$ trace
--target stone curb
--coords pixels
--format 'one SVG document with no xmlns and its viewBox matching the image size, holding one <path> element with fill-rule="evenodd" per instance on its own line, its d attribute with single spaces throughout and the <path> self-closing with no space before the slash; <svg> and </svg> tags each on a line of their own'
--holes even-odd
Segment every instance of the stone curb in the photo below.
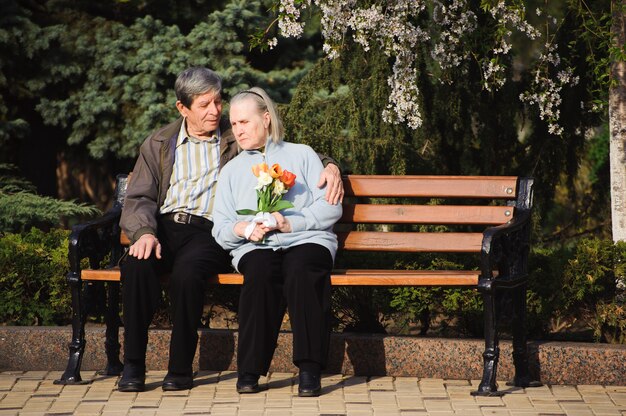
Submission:
<svg viewBox="0 0 626 416">
<path fill-rule="evenodd" d="M 482 340 L 409 337 L 369 334 L 333 334 L 326 372 L 373 376 L 391 376 L 450 379 L 480 379 L 482 372 L 482 355 L 484 344 Z M 528 345 L 531 376 L 548 384 L 572 384 L 626 385 L 626 345 L 617 345 L 586 343 L 530 341 Z M 0 371 L 64 370 L 68 356 L 67 346 L 71 337 L 71 327 L 0 327 Z M 237 332 L 230 330 L 209 329 L 200 331 L 199 352 L 196 356 L 196 369 L 204 370 L 223 371 L 236 369 L 236 354 Z M 86 348 L 82 366 L 82 370 L 99 370 L 105 367 L 106 359 L 104 349 L 105 329 L 100 327 L 86 328 Z M 153 370 L 165 370 L 167 366 L 170 330 L 151 330 L 147 358 L 147 368 Z M 291 360 L 291 332 L 284 332 L 280 335 L 270 372 L 296 372 Z M 509 380 L 514 376 L 511 341 L 501 341 L 498 380 Z"/>
</svg>

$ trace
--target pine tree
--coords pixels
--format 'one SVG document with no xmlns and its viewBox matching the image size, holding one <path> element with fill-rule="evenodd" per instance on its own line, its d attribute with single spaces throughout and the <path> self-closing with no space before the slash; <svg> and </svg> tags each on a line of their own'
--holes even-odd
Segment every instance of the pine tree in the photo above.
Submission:
<svg viewBox="0 0 626 416">
<path fill-rule="evenodd" d="M 0 232 L 22 232 L 34 227 L 47 228 L 51 226 L 59 226 L 65 219 L 78 217 L 80 218 L 93 216 L 100 213 L 95 207 L 70 201 L 63 201 L 48 197 L 37 195 L 35 188 L 32 183 L 16 175 L 16 170 L 14 166 L 4 164 L 0 164 Z"/>
</svg>

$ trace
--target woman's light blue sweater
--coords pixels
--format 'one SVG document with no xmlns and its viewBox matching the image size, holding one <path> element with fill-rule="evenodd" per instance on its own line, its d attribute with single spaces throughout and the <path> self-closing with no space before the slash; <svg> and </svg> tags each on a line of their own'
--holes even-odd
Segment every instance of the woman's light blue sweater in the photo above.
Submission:
<svg viewBox="0 0 626 416">
<path fill-rule="evenodd" d="M 278 250 L 307 243 L 315 243 L 327 248 L 334 259 L 337 248 L 337 238 L 333 231 L 333 225 L 342 215 L 342 205 L 331 205 L 324 198 L 325 190 L 316 187 L 324 167 L 317 154 L 307 145 L 283 142 L 275 143 L 268 141 L 264 154 L 257 150 L 244 151 L 224 166 L 219 176 L 213 213 L 213 235 L 218 243 L 231 253 L 233 266 L 237 268 L 239 261 L 244 254 L 256 249 L 271 249 Z M 270 167 L 275 163 L 296 175 L 295 184 L 282 198 L 291 202 L 295 207 L 280 211 L 290 223 L 292 229 L 292 233 L 271 232 L 267 234 L 263 243 L 254 243 L 236 235 L 233 230 L 236 223 L 240 221 L 251 221 L 254 215 L 237 215 L 236 210 L 247 209 L 257 210 L 257 199 L 256 192 L 257 178 L 252 172 L 252 166 L 264 162 Z"/>
</svg>

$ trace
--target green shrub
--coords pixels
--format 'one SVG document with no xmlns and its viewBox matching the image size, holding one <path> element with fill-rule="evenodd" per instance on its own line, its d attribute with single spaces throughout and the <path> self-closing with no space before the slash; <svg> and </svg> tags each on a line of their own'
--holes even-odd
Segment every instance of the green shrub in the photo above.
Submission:
<svg viewBox="0 0 626 416">
<path fill-rule="evenodd" d="M 38 195 L 34 185 L 27 180 L 19 176 L 14 165 L 0 164 L 0 232 L 18 232 L 27 230 L 33 226 L 42 227 L 58 226 L 64 218 L 83 217 L 91 217 L 100 213 L 97 208 L 86 204 L 60 200 L 45 196 Z"/>
<path fill-rule="evenodd" d="M 351 332 L 386 333 L 387 329 L 385 323 L 393 316 L 394 310 L 390 305 L 392 297 L 388 288 L 380 287 L 365 287 L 348 286 L 344 287 L 334 287 L 332 291 L 332 305 L 334 320 L 333 329 Z M 360 268 L 383 268 L 392 267 L 393 256 L 389 256 L 388 253 L 377 253 L 339 252 L 335 262 L 335 268 L 339 269 Z"/>
<path fill-rule="evenodd" d="M 563 273 L 563 309 L 568 312 L 575 313 L 582 308 L 589 310 L 595 309 L 595 305 L 602 301 L 611 301 L 615 294 L 616 283 L 615 272 L 615 263 L 616 247 L 612 241 L 594 238 L 580 240 L 577 245 L 574 258 L 569 261 Z"/>
<path fill-rule="evenodd" d="M 573 247 L 538 247 L 533 249 L 529 257 L 529 277 L 527 289 L 527 329 L 530 337 L 539 339 L 560 338 L 592 341 L 592 331 L 598 341 L 626 343 L 626 243 L 613 244 L 612 240 L 592 238 L 578 240 Z M 437 319 L 437 332 L 454 336 L 464 336 L 481 337 L 483 332 L 482 298 L 475 289 L 456 289 L 400 287 L 389 290 L 393 296 L 390 305 L 407 320 L 421 323 L 422 335 L 429 329 L 433 320 Z M 445 259 L 420 256 L 417 261 L 405 263 L 398 262 L 395 267 L 408 269 L 423 268 L 442 268 L 449 269 L 468 268 L 458 258 Z M 505 321 L 509 318 L 504 315 L 502 330 L 509 331 Z"/>
<path fill-rule="evenodd" d="M 594 324 L 594 334 L 596 340 L 610 343 L 625 344 L 626 342 L 626 308 L 624 304 L 613 303 L 609 304 L 601 303 L 596 307 L 596 320 Z"/>
<path fill-rule="evenodd" d="M 589 238 L 578 240 L 573 248 L 534 248 L 529 260 L 530 275 L 527 300 L 529 329 L 531 336 L 545 338 L 555 337 L 573 339 L 573 331 L 593 333 L 596 339 L 611 342 L 624 342 L 624 330 L 626 323 L 624 313 L 626 246 L 623 242 L 615 244 L 609 239 Z M 591 334 L 582 339 L 591 340 Z"/>
<path fill-rule="evenodd" d="M 47 232 L 34 228 L 27 232 L 18 234 L 10 233 L 0 234 L 0 322 L 11 325 L 42 325 L 65 324 L 70 314 L 71 301 L 65 278 L 69 269 L 67 253 L 69 230 L 53 229 Z"/>
<path fill-rule="evenodd" d="M 420 322 L 420 334 L 424 336 L 431 326 L 431 319 L 434 313 L 436 313 L 440 304 L 442 288 L 412 287 L 397 287 L 389 290 L 393 297 L 390 305 L 405 316 L 405 319 L 411 322 Z"/>
<path fill-rule="evenodd" d="M 569 259 L 573 256 L 572 251 L 564 248 L 554 248 L 538 247 L 532 249 L 529 258 L 529 275 L 526 300 L 527 304 L 527 329 L 530 336 L 541 338 L 546 336 L 556 328 L 562 320 L 561 316 L 564 296 L 563 289 L 563 272 Z"/>
<path fill-rule="evenodd" d="M 613 302 L 609 303 L 602 301 L 596 306 L 596 313 L 594 325 L 594 336 L 599 340 L 611 343 L 615 343 L 626 344 L 626 242 L 617 242 L 614 247 L 613 272 L 615 279 L 615 294 Z"/>
<path fill-rule="evenodd" d="M 395 308 L 397 312 L 405 315 L 408 320 L 415 322 L 420 322 L 420 332 L 423 336 L 431 328 L 432 320 L 438 318 L 439 332 L 467 336 L 479 336 L 483 333 L 482 316 L 482 300 L 479 293 L 474 289 L 462 289 L 434 287 L 400 287 L 389 289 L 392 295 L 391 306 Z M 435 256 L 427 254 L 421 254 L 413 257 L 417 260 L 407 263 L 400 260 L 396 263 L 395 268 L 412 270 L 425 268 L 435 270 L 439 269 L 460 270 L 471 268 L 471 260 L 465 256 L 451 255 L 444 257 Z M 450 327 L 455 327 L 453 332 Z"/>
<path fill-rule="evenodd" d="M 448 317 L 448 321 L 452 321 L 456 320 L 457 331 L 459 335 L 474 337 L 484 337 L 483 306 L 482 295 L 475 289 L 462 289 L 454 288 L 454 289 L 445 289 L 442 301 L 442 306 L 444 314 Z"/>
</svg>

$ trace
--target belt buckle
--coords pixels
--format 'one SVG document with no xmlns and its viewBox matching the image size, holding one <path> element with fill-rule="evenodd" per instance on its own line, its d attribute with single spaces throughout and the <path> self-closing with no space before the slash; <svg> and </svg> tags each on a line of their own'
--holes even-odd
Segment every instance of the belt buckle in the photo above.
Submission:
<svg viewBox="0 0 626 416">
<path fill-rule="evenodd" d="M 183 212 L 178 212 L 174 214 L 173 219 L 175 223 L 184 224 L 188 224 L 190 216 L 187 213 Z"/>
</svg>

